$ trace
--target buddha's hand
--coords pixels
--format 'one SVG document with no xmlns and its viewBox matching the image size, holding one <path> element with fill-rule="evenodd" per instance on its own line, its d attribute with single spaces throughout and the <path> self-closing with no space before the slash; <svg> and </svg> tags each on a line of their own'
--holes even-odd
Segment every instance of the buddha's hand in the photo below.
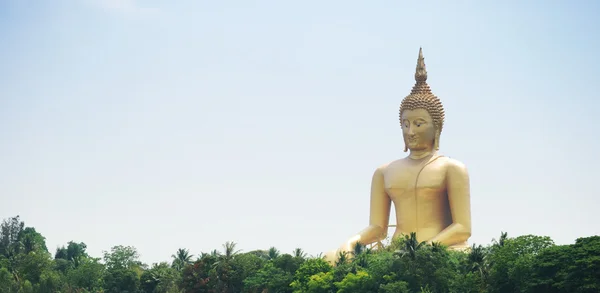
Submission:
<svg viewBox="0 0 600 293">
<path fill-rule="evenodd" d="M 324 260 L 328 262 L 333 265 L 334 264 L 337 262 L 338 258 L 338 250 L 332 250 L 325 253 L 324 258 Z"/>
<path fill-rule="evenodd" d="M 341 245 L 338 249 L 338 255 L 341 252 L 352 252 L 354 250 L 354 246 L 355 244 L 351 241 L 349 241 Z"/>
<path fill-rule="evenodd" d="M 331 250 L 326 253 L 325 252 L 324 259 L 327 261 L 331 264 L 335 264 L 339 258 L 341 252 L 342 253 L 347 253 L 353 251 L 351 243 L 344 243 L 337 249 Z"/>
<path fill-rule="evenodd" d="M 339 252 L 353 252 L 356 245 L 359 241 L 360 240 L 360 236 L 353 236 L 353 237 L 349 239 L 339 248 Z"/>
<path fill-rule="evenodd" d="M 336 263 L 339 258 L 341 252 L 342 253 L 350 253 L 354 251 L 354 247 L 360 238 L 357 236 L 355 236 L 350 239 L 341 245 L 338 249 L 327 252 L 324 257 L 325 260 L 332 264 Z"/>
</svg>

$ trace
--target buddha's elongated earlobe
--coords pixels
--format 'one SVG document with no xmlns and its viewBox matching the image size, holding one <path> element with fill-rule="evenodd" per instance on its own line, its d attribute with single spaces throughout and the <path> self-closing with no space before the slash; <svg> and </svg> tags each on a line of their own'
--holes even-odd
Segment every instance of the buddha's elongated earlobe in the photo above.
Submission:
<svg viewBox="0 0 600 293">
<path fill-rule="evenodd" d="M 439 151 L 439 146 L 440 136 L 441 132 L 438 130 L 436 130 L 435 135 L 433 149 L 437 151 L 438 149 Z"/>
<path fill-rule="evenodd" d="M 405 141 L 405 145 L 404 152 L 407 152 L 408 150 L 408 148 L 406 143 Z"/>
</svg>

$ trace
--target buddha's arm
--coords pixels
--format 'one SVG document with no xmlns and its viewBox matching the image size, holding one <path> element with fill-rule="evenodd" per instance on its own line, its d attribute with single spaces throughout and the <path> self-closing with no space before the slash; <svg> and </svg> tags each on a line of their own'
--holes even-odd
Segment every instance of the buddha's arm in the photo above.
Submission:
<svg viewBox="0 0 600 293">
<path fill-rule="evenodd" d="M 388 223 L 390 214 L 391 201 L 385 190 L 383 173 L 380 167 L 378 168 L 373 175 L 371 186 L 370 207 L 370 217 L 369 226 L 350 239 L 348 244 L 352 247 L 357 241 L 364 245 L 370 244 L 383 239 L 387 236 Z"/>
<path fill-rule="evenodd" d="M 462 163 L 454 161 L 447 167 L 447 188 L 449 204 L 452 216 L 453 223 L 429 241 L 430 242 L 440 242 L 446 245 L 451 245 L 467 241 L 471 234 L 470 190 L 469 176 L 466 168 Z"/>
</svg>

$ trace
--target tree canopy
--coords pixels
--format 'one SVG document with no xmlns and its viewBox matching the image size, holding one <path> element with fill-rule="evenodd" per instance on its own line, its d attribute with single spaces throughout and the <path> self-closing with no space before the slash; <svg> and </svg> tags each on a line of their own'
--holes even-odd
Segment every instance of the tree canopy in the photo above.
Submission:
<svg viewBox="0 0 600 293">
<path fill-rule="evenodd" d="M 571 245 L 557 245 L 547 236 L 525 235 L 510 238 L 507 233 L 501 233 L 499 238 L 486 246 L 473 244 L 468 251 L 452 251 L 437 243 L 430 244 L 417 242 L 415 233 L 394 240 L 383 248 L 371 249 L 358 244 L 352 253 L 342 254 L 335 265 L 331 265 L 319 256 L 308 256 L 300 247 L 287 254 L 275 248 L 245 252 L 239 250 L 235 242 L 226 242 L 221 249 L 194 255 L 184 247 L 174 252 L 171 260 L 149 265 L 140 261 L 136 247 L 120 245 L 112 247 L 100 257 L 89 256 L 85 243 L 71 241 L 60 247 L 52 255 L 47 249 L 44 237 L 33 227 L 27 227 L 18 216 L 3 220 L 0 226 L 0 293 L 32 293 L 36 292 L 69 293 L 97 292 L 142 293 L 237 293 L 356 293 L 393 293 L 458 292 L 462 293 L 529 292 L 533 293 L 600 292 L 600 235 L 581 238 Z"/>
</svg>

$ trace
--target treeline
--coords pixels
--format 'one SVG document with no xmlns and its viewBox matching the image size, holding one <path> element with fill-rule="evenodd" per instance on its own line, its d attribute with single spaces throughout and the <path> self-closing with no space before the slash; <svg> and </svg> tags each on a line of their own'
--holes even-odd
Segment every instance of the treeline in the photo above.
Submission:
<svg viewBox="0 0 600 293">
<path fill-rule="evenodd" d="M 121 293 L 182 292 L 226 292 L 281 293 L 286 292 L 341 293 L 378 292 L 400 293 L 407 292 L 499 292 L 538 292 L 542 293 L 565 292 L 600 292 L 600 236 L 581 238 L 571 245 L 555 245 L 549 237 L 529 235 L 510 238 L 504 232 L 488 246 L 475 245 L 467 252 L 450 251 L 436 243 L 431 245 L 417 242 L 414 234 L 395 240 L 382 249 L 374 250 L 358 245 L 352 253 L 341 255 L 337 264 L 333 267 L 319 256 L 307 256 L 300 248 L 288 254 L 273 248 L 248 252 L 237 251 L 235 243 L 224 243 L 222 250 L 192 256 L 187 249 L 180 249 L 172 255 L 172 261 L 148 265 L 141 262 L 136 248 L 128 246 L 116 246 L 99 258 L 88 255 L 85 243 L 70 242 L 56 250 L 53 255 L 47 249 L 44 237 L 32 227 L 26 227 L 18 216 L 3 221 L 0 227 L 0 292 L 64 292 L 117 292 Z"/>
</svg>

